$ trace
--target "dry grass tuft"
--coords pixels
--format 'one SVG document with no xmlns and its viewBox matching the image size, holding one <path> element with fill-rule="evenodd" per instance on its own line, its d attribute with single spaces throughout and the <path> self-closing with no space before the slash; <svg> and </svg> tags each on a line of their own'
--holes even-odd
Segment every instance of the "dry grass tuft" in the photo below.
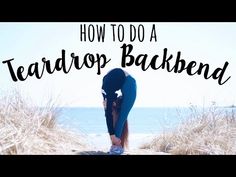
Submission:
<svg viewBox="0 0 236 177">
<path fill-rule="evenodd" d="M 229 154 L 236 154 L 236 117 L 233 108 L 227 111 L 225 110 L 219 109 L 215 106 L 213 106 L 207 110 L 201 111 L 195 107 L 191 107 L 191 116 L 187 119 L 181 123 L 181 124 L 177 129 L 172 132 L 160 135 L 153 139 L 151 143 L 145 144 L 140 148 L 144 149 L 151 149 L 157 151 L 165 152 L 173 154 L 190 155 L 201 155 L 222 154 L 220 155 Z"/>
<path fill-rule="evenodd" d="M 57 117 L 60 112 L 54 105 L 50 103 L 44 108 L 35 107 L 31 105 L 27 101 L 23 99 L 19 93 L 15 92 L 16 93 L 0 98 L 0 154 L 73 154 L 72 150 L 79 150 L 84 147 L 84 146 L 79 135 L 65 130 L 56 125 L 56 120 Z"/>
</svg>

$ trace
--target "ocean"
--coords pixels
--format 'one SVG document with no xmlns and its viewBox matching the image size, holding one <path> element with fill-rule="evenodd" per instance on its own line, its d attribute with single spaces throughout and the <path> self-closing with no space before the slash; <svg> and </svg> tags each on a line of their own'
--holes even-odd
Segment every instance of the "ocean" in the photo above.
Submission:
<svg viewBox="0 0 236 177">
<path fill-rule="evenodd" d="M 141 145 L 145 143 L 150 142 L 156 135 L 164 133 L 170 131 L 174 129 L 183 121 L 191 116 L 193 112 L 191 111 L 189 107 L 168 107 L 162 108 L 133 108 L 128 116 L 130 137 L 129 135 L 129 145 L 130 149 L 135 149 Z M 84 135 L 86 143 L 95 149 L 102 149 L 110 147 L 110 140 L 106 125 L 106 121 L 103 108 L 77 108 L 65 107 L 60 109 L 60 113 L 57 122 L 62 128 L 81 134 L 79 135 Z M 226 109 L 230 116 L 232 112 L 236 112 L 236 109 L 228 108 L 221 108 L 217 110 L 225 112 Z M 199 113 L 208 108 L 199 108 L 194 110 Z M 196 113 L 193 114 L 196 115 Z"/>
<path fill-rule="evenodd" d="M 166 107 L 164 108 L 133 108 L 130 112 L 128 119 L 129 125 L 129 129 L 131 133 L 147 134 L 160 133 L 167 131 L 176 127 L 180 122 L 180 121 L 189 116 L 190 112 L 190 108 L 182 108 L 172 107 L 168 108 Z M 106 121 L 103 108 L 75 108 L 65 107 L 61 109 L 60 115 L 57 120 L 59 124 L 65 128 L 72 130 L 76 132 L 81 132 L 87 134 L 94 134 L 107 133 Z"/>
<path fill-rule="evenodd" d="M 145 134 L 153 134 L 162 133 L 173 129 L 183 120 L 188 118 L 192 112 L 189 107 L 166 107 L 162 108 L 133 108 L 130 112 L 128 119 L 129 125 L 129 129 L 131 133 Z M 78 108 L 64 107 L 60 109 L 60 115 L 57 120 L 58 124 L 67 129 L 77 132 L 88 134 L 96 134 L 107 133 L 105 114 L 103 108 Z M 230 114 L 230 112 L 236 109 L 228 108 L 221 108 L 217 110 L 228 110 Z M 198 108 L 197 111 L 201 112 L 203 108 Z"/>
</svg>

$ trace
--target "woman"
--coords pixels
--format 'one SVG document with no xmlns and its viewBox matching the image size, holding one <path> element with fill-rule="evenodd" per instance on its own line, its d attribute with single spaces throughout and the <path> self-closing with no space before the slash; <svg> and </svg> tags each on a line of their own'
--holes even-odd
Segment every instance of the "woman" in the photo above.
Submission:
<svg viewBox="0 0 236 177">
<path fill-rule="evenodd" d="M 107 128 L 108 128 L 108 132 L 110 135 L 111 140 L 112 144 L 110 151 L 110 154 L 122 154 L 124 150 L 121 144 L 121 138 L 124 126 L 131 108 L 132 108 L 136 98 L 136 82 L 134 78 L 129 74 L 123 70 L 119 68 L 115 68 L 110 71 L 104 76 L 103 80 L 102 89 L 102 93 L 104 100 L 104 106 Z M 113 124 L 113 120 L 112 109 L 113 104 L 117 98 L 118 94 L 117 95 L 116 91 L 121 90 L 122 96 L 122 101 L 118 118 L 114 128 Z"/>
</svg>

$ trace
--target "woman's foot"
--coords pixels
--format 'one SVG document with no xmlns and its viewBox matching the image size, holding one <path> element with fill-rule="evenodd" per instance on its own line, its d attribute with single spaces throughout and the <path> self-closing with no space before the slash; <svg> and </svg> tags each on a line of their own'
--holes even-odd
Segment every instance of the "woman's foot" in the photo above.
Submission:
<svg viewBox="0 0 236 177">
<path fill-rule="evenodd" d="M 112 145 L 109 152 L 110 155 L 119 155 L 123 154 L 124 150 L 122 147 L 123 146 Z"/>
</svg>

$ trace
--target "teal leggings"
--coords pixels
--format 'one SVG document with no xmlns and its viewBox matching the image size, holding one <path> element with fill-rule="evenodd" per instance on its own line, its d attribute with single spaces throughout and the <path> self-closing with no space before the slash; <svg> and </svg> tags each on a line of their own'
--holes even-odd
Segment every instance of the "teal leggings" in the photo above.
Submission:
<svg viewBox="0 0 236 177">
<path fill-rule="evenodd" d="M 127 77 L 122 88 L 121 87 L 122 97 L 122 102 L 119 117 L 115 126 L 115 133 L 116 137 L 121 138 L 125 122 L 127 120 L 128 116 L 129 113 L 134 104 L 136 97 L 136 83 L 135 79 L 131 76 L 127 76 Z"/>
</svg>

